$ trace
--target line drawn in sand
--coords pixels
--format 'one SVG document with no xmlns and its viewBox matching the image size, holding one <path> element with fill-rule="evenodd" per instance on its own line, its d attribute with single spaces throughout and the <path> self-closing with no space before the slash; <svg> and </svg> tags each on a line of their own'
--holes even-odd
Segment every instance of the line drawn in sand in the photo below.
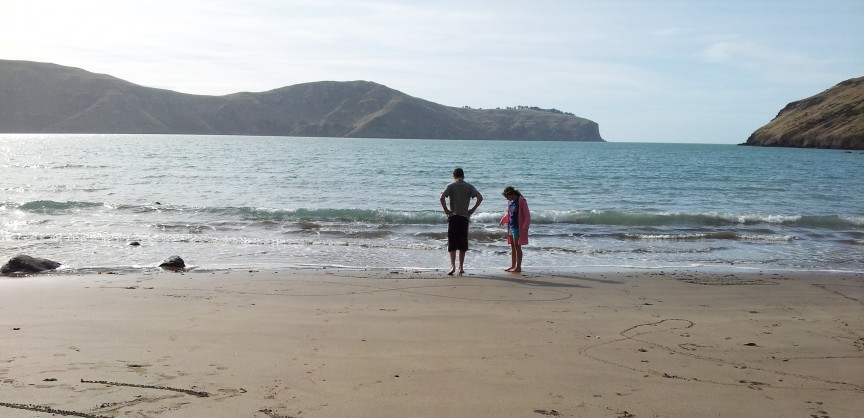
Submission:
<svg viewBox="0 0 864 418">
<path fill-rule="evenodd" d="M 85 418 L 110 418 L 102 415 L 83 412 L 64 410 L 42 405 L 7 402 L 0 401 L 0 407 L 37 412 L 46 413 L 63 416 L 75 416 Z M 117 386 L 171 391 L 202 398 L 206 398 L 212 396 L 208 392 L 157 385 L 148 385 L 106 381 L 81 379 L 79 382 L 89 384 L 99 384 L 111 386 Z M 236 393 L 245 393 L 245 389 L 239 389 Z"/>
<path fill-rule="evenodd" d="M 728 386 L 745 386 L 755 390 L 761 390 L 763 386 L 771 386 L 766 383 L 742 380 L 732 383 L 675 375 L 650 369 L 642 369 L 598 357 L 589 353 L 598 348 L 630 340 L 635 341 L 676 354 L 682 355 L 697 359 L 731 366 L 740 369 L 747 369 L 823 383 L 834 386 L 841 386 L 837 389 L 864 393 L 864 385 L 796 373 L 751 366 L 724 359 L 697 354 L 690 349 L 694 347 L 681 347 L 681 350 L 643 339 L 637 338 L 642 335 L 694 328 L 696 324 L 691 320 L 674 318 L 635 325 L 620 332 L 621 338 L 581 348 L 577 351 L 582 355 L 593 360 L 621 368 L 661 376 L 665 378 L 695 381 Z M 644 331 L 640 331 L 645 328 L 650 328 Z"/>
</svg>

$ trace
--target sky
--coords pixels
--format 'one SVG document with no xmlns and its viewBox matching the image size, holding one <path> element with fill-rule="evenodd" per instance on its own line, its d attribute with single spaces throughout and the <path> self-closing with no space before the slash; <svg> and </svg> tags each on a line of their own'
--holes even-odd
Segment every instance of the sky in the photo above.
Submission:
<svg viewBox="0 0 864 418">
<path fill-rule="evenodd" d="M 48 62 L 114 76 L 140 85 L 202 95 L 222 95 L 244 91 L 259 92 L 307 82 L 368 80 L 426 100 L 454 107 L 493 108 L 523 105 L 557 109 L 598 122 L 603 139 L 614 142 L 739 143 L 774 117 L 787 103 L 815 95 L 846 79 L 864 76 L 864 1 L 860 0 L 489 0 L 226 0 L 0 0 L 0 59 Z"/>
</svg>

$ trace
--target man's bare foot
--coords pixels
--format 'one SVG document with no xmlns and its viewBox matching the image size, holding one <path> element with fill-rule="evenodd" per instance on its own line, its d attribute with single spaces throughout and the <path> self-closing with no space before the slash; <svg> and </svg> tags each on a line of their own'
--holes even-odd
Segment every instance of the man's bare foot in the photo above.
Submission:
<svg viewBox="0 0 864 418">
<path fill-rule="evenodd" d="M 459 276 L 460 274 L 460 276 L 464 274 L 465 273 L 464 270 L 460 270 L 458 273 Z"/>
<path fill-rule="evenodd" d="M 514 267 L 510 267 L 508 268 L 503 270 L 507 272 L 512 272 L 514 269 Z"/>
<path fill-rule="evenodd" d="M 510 272 L 517 273 L 522 271 L 521 268 L 514 268 L 510 270 L 508 271 Z"/>
</svg>

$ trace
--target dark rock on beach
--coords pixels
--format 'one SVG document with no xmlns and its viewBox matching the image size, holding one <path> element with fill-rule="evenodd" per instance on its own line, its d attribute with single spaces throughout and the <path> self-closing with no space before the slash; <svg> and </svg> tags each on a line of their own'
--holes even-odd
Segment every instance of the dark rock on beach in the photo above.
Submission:
<svg viewBox="0 0 864 418">
<path fill-rule="evenodd" d="M 17 255 L 9 260 L 9 261 L 0 268 L 0 273 L 4 274 L 23 273 L 37 273 L 58 268 L 61 264 L 51 260 L 33 257 L 26 255 Z"/>
<path fill-rule="evenodd" d="M 181 270 L 185 269 L 185 262 L 181 257 L 177 256 L 171 256 L 164 260 L 159 266 L 160 267 L 169 270 Z"/>
<path fill-rule="evenodd" d="M 864 149 L 864 76 L 844 81 L 829 89 L 814 96 L 788 104 L 772 121 L 755 131 L 743 145 L 810 148 L 843 149 L 851 149 L 860 150 Z"/>
</svg>

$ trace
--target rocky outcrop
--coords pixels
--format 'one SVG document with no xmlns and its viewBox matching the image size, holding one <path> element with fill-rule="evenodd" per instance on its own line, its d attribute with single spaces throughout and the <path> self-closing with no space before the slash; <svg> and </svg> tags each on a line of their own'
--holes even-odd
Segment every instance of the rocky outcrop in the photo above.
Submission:
<svg viewBox="0 0 864 418">
<path fill-rule="evenodd" d="M 597 123 L 574 115 L 526 108 L 489 110 L 449 107 L 417 98 L 376 83 L 365 81 L 337 82 L 324 81 L 295 85 L 259 93 L 244 92 L 222 96 L 193 95 L 145 87 L 106 75 L 91 73 L 80 69 L 44 63 L 0 60 L 0 133 L 208 134 L 337 137 L 362 137 L 420 139 L 477 139 L 602 141 Z"/>
<path fill-rule="evenodd" d="M 788 104 L 772 121 L 754 132 L 743 145 L 818 148 L 863 150 L 864 146 L 864 76 L 845 81 L 815 96 Z"/>
<path fill-rule="evenodd" d="M 31 273 L 37 273 L 45 271 L 57 269 L 61 264 L 51 260 L 24 255 L 17 255 L 9 260 L 9 261 L 0 268 L 0 274 Z"/>
<path fill-rule="evenodd" d="M 167 270 L 178 271 L 185 269 L 185 264 L 184 260 L 180 257 L 175 255 L 176 256 L 171 256 L 164 260 L 159 266 L 160 267 Z"/>
</svg>

